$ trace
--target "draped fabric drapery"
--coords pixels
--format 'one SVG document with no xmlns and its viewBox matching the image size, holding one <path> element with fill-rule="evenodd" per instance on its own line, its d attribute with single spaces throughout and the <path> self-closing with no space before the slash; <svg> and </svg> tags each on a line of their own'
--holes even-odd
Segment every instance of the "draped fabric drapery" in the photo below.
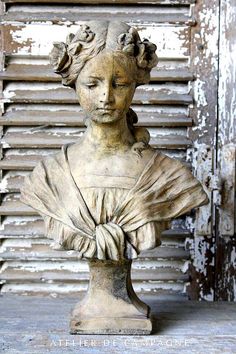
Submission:
<svg viewBox="0 0 236 354">
<path fill-rule="evenodd" d="M 35 209 L 42 215 L 45 221 L 47 237 L 51 238 L 64 249 L 73 249 L 78 251 L 79 257 L 117 260 L 124 258 L 136 258 L 139 251 L 129 235 L 146 225 L 154 222 L 159 225 L 159 233 L 167 228 L 168 221 L 194 208 L 206 203 L 208 199 L 201 185 L 188 169 L 178 161 L 154 150 L 151 158 L 146 165 L 142 173 L 134 185 L 119 201 L 109 219 L 100 223 L 95 221 L 79 187 L 73 177 L 68 160 L 67 151 L 68 146 L 64 146 L 61 152 L 40 162 L 31 174 L 26 177 L 24 185 L 21 191 L 21 200 Z"/>
</svg>

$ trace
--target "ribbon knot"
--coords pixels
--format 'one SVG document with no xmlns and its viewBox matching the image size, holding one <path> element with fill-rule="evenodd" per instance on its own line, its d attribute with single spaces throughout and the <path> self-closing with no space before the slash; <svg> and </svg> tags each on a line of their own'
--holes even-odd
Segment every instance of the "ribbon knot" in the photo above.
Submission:
<svg viewBox="0 0 236 354">
<path fill-rule="evenodd" d="M 109 259 L 119 261 L 117 260 L 125 259 L 126 254 L 132 252 L 133 258 L 137 258 L 137 252 L 133 247 L 128 241 L 125 236 L 125 234 L 121 227 L 117 224 L 109 222 L 105 224 L 100 224 L 96 226 L 95 231 L 97 251 L 97 258 L 101 260 L 105 260 Z"/>
</svg>

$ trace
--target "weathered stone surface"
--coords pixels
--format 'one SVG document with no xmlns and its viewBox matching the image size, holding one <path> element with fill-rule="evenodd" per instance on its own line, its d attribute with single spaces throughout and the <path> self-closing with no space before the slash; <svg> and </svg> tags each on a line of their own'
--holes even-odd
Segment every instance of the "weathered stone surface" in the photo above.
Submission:
<svg viewBox="0 0 236 354">
<path fill-rule="evenodd" d="M 70 326 L 72 334 L 82 333 L 87 334 L 93 333 L 100 334 L 134 334 L 141 335 L 150 334 L 152 329 L 152 324 L 150 318 L 150 312 L 149 307 L 140 300 L 135 293 L 132 286 L 130 277 L 131 261 L 106 261 L 94 260 L 89 262 L 90 268 L 90 282 L 87 294 L 81 302 L 77 304 L 73 311 Z"/>
</svg>

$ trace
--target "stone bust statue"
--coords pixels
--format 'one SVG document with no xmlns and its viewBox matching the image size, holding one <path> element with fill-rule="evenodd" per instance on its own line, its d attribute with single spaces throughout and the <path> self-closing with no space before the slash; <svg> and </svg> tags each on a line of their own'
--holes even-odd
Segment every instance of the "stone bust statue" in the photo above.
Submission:
<svg viewBox="0 0 236 354">
<path fill-rule="evenodd" d="M 148 130 L 133 125 L 138 122 L 138 117 L 130 107 L 136 86 L 149 82 L 151 69 L 157 65 L 156 46 L 147 40 L 141 40 L 136 30 L 123 22 L 91 21 L 81 27 L 77 33 L 68 35 L 66 42 L 55 43 L 50 58 L 55 72 L 62 76 L 62 83 L 75 89 L 80 104 L 84 112 L 86 132 L 78 142 L 63 147 L 59 153 L 42 160 L 25 180 L 21 193 L 22 201 L 37 210 L 44 218 L 47 237 L 54 239 L 54 247 L 77 252 L 78 257 L 89 260 L 91 276 L 90 289 L 85 299 L 74 311 L 71 324 L 71 333 L 150 333 L 151 328 L 148 307 L 138 299 L 133 290 L 130 280 L 130 273 L 131 260 L 137 257 L 140 251 L 151 249 L 159 245 L 161 232 L 168 228 L 170 220 L 194 208 L 206 204 L 208 199 L 200 183 L 183 164 L 150 147 Z M 119 292 L 114 284 L 114 278 L 119 283 Z M 131 321 L 139 315 L 140 323 Z"/>
</svg>

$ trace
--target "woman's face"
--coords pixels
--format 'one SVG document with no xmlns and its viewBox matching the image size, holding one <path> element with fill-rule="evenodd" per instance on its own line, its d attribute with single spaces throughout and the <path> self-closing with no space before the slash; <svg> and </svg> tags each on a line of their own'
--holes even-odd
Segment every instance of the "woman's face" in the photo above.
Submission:
<svg viewBox="0 0 236 354">
<path fill-rule="evenodd" d="M 79 98 L 80 104 L 88 117 L 99 123 L 108 123 L 117 121 L 125 117 L 131 103 L 135 90 L 135 71 L 136 67 L 134 63 L 123 54 L 119 54 L 107 51 L 103 51 L 86 63 L 79 75 L 76 82 L 76 92 Z"/>
</svg>

